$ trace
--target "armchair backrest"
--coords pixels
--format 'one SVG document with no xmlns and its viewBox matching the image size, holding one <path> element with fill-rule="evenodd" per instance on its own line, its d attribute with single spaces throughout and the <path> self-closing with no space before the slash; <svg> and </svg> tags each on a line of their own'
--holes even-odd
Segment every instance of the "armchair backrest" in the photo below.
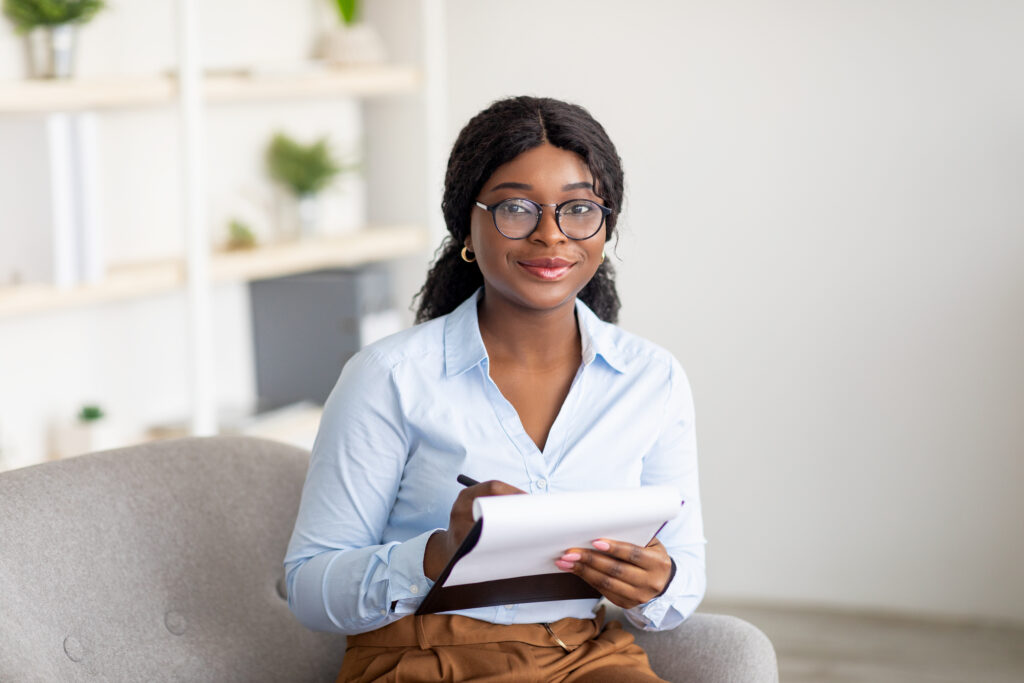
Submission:
<svg viewBox="0 0 1024 683">
<path fill-rule="evenodd" d="M 159 680 L 218 681 L 329 681 L 335 678 L 344 654 L 344 637 L 309 632 L 292 617 L 284 598 L 282 560 L 298 506 L 309 454 L 290 446 L 241 436 L 167 441 L 48 463 L 0 474 L 0 681 L 126 681 Z"/>
</svg>

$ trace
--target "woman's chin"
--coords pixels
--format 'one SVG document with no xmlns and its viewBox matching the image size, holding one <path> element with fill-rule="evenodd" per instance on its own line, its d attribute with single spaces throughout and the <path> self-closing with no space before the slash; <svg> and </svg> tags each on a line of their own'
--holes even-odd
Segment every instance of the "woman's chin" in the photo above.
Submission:
<svg viewBox="0 0 1024 683">
<path fill-rule="evenodd" d="M 513 289 L 504 291 L 491 288 L 492 296 L 498 297 L 516 308 L 540 312 L 550 312 L 566 306 L 572 306 L 578 293 L 583 287 L 577 283 L 571 283 L 564 280 L 557 280 L 552 282 L 535 281 L 524 283 L 518 283 Z"/>
</svg>

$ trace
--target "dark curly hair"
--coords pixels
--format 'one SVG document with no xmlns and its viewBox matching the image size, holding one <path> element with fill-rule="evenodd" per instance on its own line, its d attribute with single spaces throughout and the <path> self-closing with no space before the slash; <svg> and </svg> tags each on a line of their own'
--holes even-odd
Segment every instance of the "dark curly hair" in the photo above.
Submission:
<svg viewBox="0 0 1024 683">
<path fill-rule="evenodd" d="M 471 119 L 459 134 L 449 158 L 443 194 L 442 208 L 449 234 L 441 245 L 423 286 L 417 294 L 416 322 L 422 322 L 450 313 L 484 283 L 480 268 L 462 261 L 460 252 L 470 231 L 470 214 L 475 200 L 484 184 L 497 168 L 525 152 L 546 142 L 579 155 L 587 165 L 594 179 L 595 192 L 613 212 L 606 218 L 606 239 L 611 239 L 623 201 L 624 185 L 621 161 L 613 144 L 602 126 L 582 107 L 554 99 L 520 96 L 497 101 Z M 605 259 L 579 296 L 602 320 L 616 323 L 620 306 L 611 263 Z"/>
</svg>

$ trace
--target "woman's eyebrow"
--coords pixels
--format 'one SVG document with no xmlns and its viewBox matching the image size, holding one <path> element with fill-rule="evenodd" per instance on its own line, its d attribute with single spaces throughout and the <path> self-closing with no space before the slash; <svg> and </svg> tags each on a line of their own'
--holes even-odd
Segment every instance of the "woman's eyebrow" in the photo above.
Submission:
<svg viewBox="0 0 1024 683">
<path fill-rule="evenodd" d="M 491 191 L 508 188 L 513 189 L 528 190 L 528 191 L 533 189 L 532 185 L 527 184 L 523 183 L 513 182 L 503 182 L 491 188 Z"/>
<path fill-rule="evenodd" d="M 533 190 L 533 186 L 525 183 L 513 182 L 503 182 L 491 188 L 492 191 L 500 189 L 516 189 L 529 191 Z M 562 191 L 568 191 L 580 189 L 584 189 L 593 190 L 593 183 L 585 181 L 566 184 L 562 187 Z"/>
</svg>

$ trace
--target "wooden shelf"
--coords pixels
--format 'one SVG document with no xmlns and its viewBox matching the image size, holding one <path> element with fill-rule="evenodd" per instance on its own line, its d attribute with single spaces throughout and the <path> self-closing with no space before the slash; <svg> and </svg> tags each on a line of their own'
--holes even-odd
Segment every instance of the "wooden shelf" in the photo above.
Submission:
<svg viewBox="0 0 1024 683">
<path fill-rule="evenodd" d="M 213 253 L 210 262 L 211 280 L 216 283 L 235 282 L 288 275 L 325 268 L 352 267 L 368 263 L 399 258 L 425 249 L 427 245 L 427 229 L 408 226 L 397 226 L 366 229 L 349 235 L 265 246 L 250 250 Z M 0 319 L 17 316 L 139 298 L 181 290 L 186 284 L 186 268 L 183 260 L 174 259 L 158 262 L 112 267 L 102 282 L 65 289 L 41 285 L 27 285 L 0 287 Z"/>
<path fill-rule="evenodd" d="M 171 103 L 177 89 L 170 78 L 150 77 L 110 77 L 69 80 L 29 80 L 0 82 L 0 113 L 28 113 L 67 110 L 152 106 Z"/>
<path fill-rule="evenodd" d="M 425 228 L 403 226 L 368 229 L 349 235 L 268 246 L 248 251 L 219 252 L 211 260 L 211 279 L 216 282 L 242 281 L 288 275 L 330 267 L 351 267 L 373 262 L 389 260 L 412 254 L 427 247 L 427 232 Z"/>
<path fill-rule="evenodd" d="M 407 66 L 380 65 L 339 68 L 299 66 L 295 71 L 219 73 L 208 74 L 204 80 L 205 99 L 212 104 L 288 98 L 310 98 L 351 96 L 368 97 L 415 92 L 422 82 L 418 70 Z M 122 76 L 63 80 L 29 80 L 0 82 L 0 114 L 149 107 L 173 104 L 178 94 L 176 77 L 170 76 Z"/>
<path fill-rule="evenodd" d="M 205 95 L 209 101 L 221 103 L 286 98 L 309 98 L 347 96 L 367 97 L 413 93 L 419 88 L 421 81 L 420 74 L 415 68 L 402 66 L 362 66 L 358 67 L 316 69 L 292 73 L 262 74 L 208 75 L 205 79 Z"/>
</svg>

